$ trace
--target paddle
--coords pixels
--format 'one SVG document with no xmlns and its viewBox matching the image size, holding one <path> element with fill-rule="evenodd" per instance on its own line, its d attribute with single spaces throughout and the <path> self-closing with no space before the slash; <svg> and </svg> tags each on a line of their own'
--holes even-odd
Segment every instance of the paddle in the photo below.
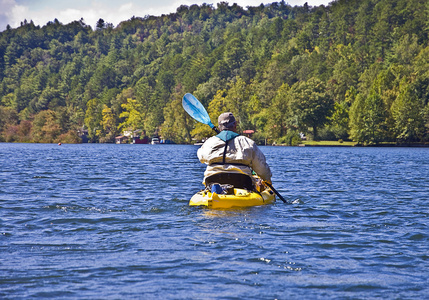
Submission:
<svg viewBox="0 0 429 300">
<path fill-rule="evenodd" d="M 199 122 L 208 125 L 217 133 L 220 131 L 213 125 L 207 112 L 203 105 L 199 101 L 196 97 L 189 93 L 184 95 L 182 101 L 182 105 L 186 112 L 193 118 Z M 273 191 L 284 203 L 288 203 L 274 188 L 271 184 L 265 182 Z"/>
<path fill-rule="evenodd" d="M 290 203 L 286 201 L 278 192 L 272 185 L 267 182 L 264 181 L 265 184 L 269 186 L 272 191 L 273 189 L 273 191 L 284 203 L 288 203 L 288 204 Z"/>
<path fill-rule="evenodd" d="M 182 100 L 182 105 L 186 112 L 193 118 L 199 122 L 210 126 L 216 133 L 220 133 L 218 129 L 213 125 L 207 112 L 203 105 L 200 103 L 196 97 L 189 93 L 188 93 L 186 94 L 185 94 Z"/>
</svg>

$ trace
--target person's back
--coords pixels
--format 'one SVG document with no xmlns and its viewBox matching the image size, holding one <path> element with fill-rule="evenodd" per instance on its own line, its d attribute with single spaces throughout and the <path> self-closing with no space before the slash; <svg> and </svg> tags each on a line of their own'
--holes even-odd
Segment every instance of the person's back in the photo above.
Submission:
<svg viewBox="0 0 429 300">
<path fill-rule="evenodd" d="M 236 122 L 232 113 L 224 113 L 219 116 L 219 128 L 222 132 L 216 136 L 210 138 L 202 145 L 197 154 L 200 161 L 208 165 L 204 174 L 204 182 L 206 185 L 212 182 L 227 181 L 242 180 L 247 181 L 246 186 L 250 185 L 246 177 L 252 181 L 252 169 L 264 181 L 271 183 L 271 172 L 264 155 L 253 140 L 244 136 L 239 135 L 235 133 L 236 129 Z"/>
</svg>

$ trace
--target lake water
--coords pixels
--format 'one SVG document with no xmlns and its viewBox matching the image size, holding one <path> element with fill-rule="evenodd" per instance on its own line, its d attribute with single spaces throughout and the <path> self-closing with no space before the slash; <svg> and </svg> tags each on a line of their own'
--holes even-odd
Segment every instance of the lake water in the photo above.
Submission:
<svg viewBox="0 0 429 300">
<path fill-rule="evenodd" d="M 339 148 L 261 147 L 272 169 L 274 186 L 291 204 L 284 204 L 279 200 L 273 205 L 237 210 L 211 210 L 187 206 L 189 198 L 200 189 L 204 167 L 196 157 L 197 146 L 173 145 L 116 145 L 94 144 L 71 145 L 35 144 L 0 144 L 0 299 L 45 298 L 122 299 L 423 299 L 429 296 L 429 148 Z"/>
</svg>

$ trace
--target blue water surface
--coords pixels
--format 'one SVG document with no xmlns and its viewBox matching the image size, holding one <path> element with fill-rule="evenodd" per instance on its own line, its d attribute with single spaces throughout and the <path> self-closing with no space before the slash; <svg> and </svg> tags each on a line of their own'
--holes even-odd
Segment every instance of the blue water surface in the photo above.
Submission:
<svg viewBox="0 0 429 300">
<path fill-rule="evenodd" d="M 37 144 L 2 144 L 0 148 L 0 299 L 54 298 L 59 299 L 343 299 L 423 299 L 429 297 L 429 148 L 355 148 L 261 147 L 272 169 L 274 186 L 291 204 L 285 204 L 280 201 L 273 205 L 232 210 L 211 210 L 187 206 L 190 197 L 200 189 L 204 167 L 196 157 L 197 146 L 183 145 L 117 145 L 95 144 L 69 145 Z"/>
</svg>

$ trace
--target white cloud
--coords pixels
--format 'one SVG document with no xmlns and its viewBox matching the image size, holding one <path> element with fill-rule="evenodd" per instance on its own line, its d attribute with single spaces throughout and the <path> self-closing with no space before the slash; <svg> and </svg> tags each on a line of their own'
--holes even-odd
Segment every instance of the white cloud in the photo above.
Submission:
<svg viewBox="0 0 429 300">
<path fill-rule="evenodd" d="M 134 4 L 130 2 L 131 3 L 127 3 L 120 6 L 119 11 L 121 13 L 126 12 L 124 13 L 128 13 L 133 10 Z"/>
<path fill-rule="evenodd" d="M 24 6 L 18 5 L 15 0 L 0 0 L 0 30 L 4 30 L 9 23 L 12 27 L 16 27 L 20 26 L 20 24 L 25 18 L 19 21 L 14 21 L 18 18 L 23 15 L 27 15 L 28 9 Z"/>
<path fill-rule="evenodd" d="M 61 22 L 65 24 L 67 24 L 76 20 L 80 20 L 82 18 L 86 19 L 85 15 L 88 16 L 92 15 L 92 10 L 90 9 L 83 12 L 81 10 L 70 8 L 68 8 L 68 9 L 60 11 L 55 12 L 55 15 L 58 15 L 57 19 Z"/>
<path fill-rule="evenodd" d="M 2 19 L 8 15 L 9 15 L 11 10 L 15 4 L 15 1 L 13 0 L 0 0 L 0 16 Z"/>
<path fill-rule="evenodd" d="M 24 15 L 24 16 L 28 14 L 28 7 L 27 7 L 20 5 L 14 5 L 12 8 L 10 15 L 10 18 L 15 21 L 14 25 L 20 24 L 25 18 L 19 21 L 18 20 L 19 17 Z"/>
</svg>

